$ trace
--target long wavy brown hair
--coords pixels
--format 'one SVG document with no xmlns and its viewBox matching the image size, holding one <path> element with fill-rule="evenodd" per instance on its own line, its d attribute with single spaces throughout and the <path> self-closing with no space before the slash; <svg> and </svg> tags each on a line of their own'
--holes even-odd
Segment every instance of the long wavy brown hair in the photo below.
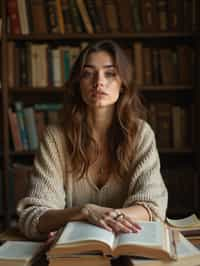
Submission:
<svg viewBox="0 0 200 266">
<path fill-rule="evenodd" d="M 91 127 L 87 121 L 87 106 L 82 99 L 80 91 L 80 84 L 81 74 L 89 54 L 95 52 L 104 51 L 110 54 L 112 57 L 122 82 L 123 89 L 117 102 L 115 105 L 115 111 L 112 122 L 107 134 L 108 142 L 108 147 L 110 162 L 109 168 L 116 174 L 121 177 L 125 176 L 129 169 L 131 161 L 134 159 L 134 151 L 137 128 L 137 121 L 143 113 L 144 109 L 139 98 L 137 90 L 134 84 L 132 66 L 125 53 L 118 44 L 110 40 L 105 40 L 91 44 L 82 51 L 73 66 L 71 72 L 69 80 L 66 85 L 65 90 L 63 117 L 63 124 L 65 131 L 67 147 L 71 158 L 72 172 L 81 179 L 86 174 L 87 174 L 89 166 L 93 163 L 90 158 L 91 151 L 96 155 L 96 159 L 98 158 L 99 148 L 91 134 Z"/>
</svg>

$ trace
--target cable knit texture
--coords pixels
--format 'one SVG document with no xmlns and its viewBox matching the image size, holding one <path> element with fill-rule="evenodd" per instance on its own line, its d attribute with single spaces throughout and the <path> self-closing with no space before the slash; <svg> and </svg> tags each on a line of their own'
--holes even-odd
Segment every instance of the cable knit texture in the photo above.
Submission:
<svg viewBox="0 0 200 266">
<path fill-rule="evenodd" d="M 38 232 L 37 227 L 40 217 L 49 209 L 61 209 L 81 205 L 87 202 L 117 208 L 127 207 L 137 204 L 144 206 L 154 220 L 159 219 L 164 220 L 165 218 L 168 198 L 168 194 L 160 172 L 160 162 L 155 140 L 154 134 L 148 123 L 142 120 L 138 120 L 139 126 L 138 128 L 136 152 L 129 175 L 122 180 L 111 177 L 103 187 L 99 189 L 92 183 L 92 179 L 84 178 L 78 181 L 72 175 L 68 170 L 70 169 L 70 158 L 68 154 L 63 131 L 59 126 L 49 126 L 42 141 L 34 162 L 34 169 L 32 174 L 28 196 L 20 201 L 17 208 L 19 215 L 19 226 L 22 232 L 30 239 L 43 239 L 47 236 Z"/>
</svg>

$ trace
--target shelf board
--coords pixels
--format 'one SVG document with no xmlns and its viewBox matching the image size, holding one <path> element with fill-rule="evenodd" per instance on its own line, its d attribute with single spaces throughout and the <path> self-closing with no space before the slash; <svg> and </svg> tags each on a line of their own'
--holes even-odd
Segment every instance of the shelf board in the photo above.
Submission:
<svg viewBox="0 0 200 266">
<path fill-rule="evenodd" d="M 187 155 L 187 154 L 189 155 L 195 152 L 193 150 L 192 148 L 179 148 L 181 149 L 173 148 L 160 148 L 159 151 L 159 153 L 164 155 L 165 154 L 174 155 L 172 154 L 176 155 L 178 154 L 183 155 Z"/>
<path fill-rule="evenodd" d="M 173 148 L 161 148 L 163 149 L 159 149 L 159 153 L 164 154 L 189 154 L 193 153 L 193 152 L 192 148 L 175 149 Z M 22 151 L 18 152 L 14 151 L 11 151 L 10 154 L 11 156 L 15 156 L 15 157 L 17 156 L 22 157 L 27 156 L 32 157 L 36 154 L 35 153 L 34 151 Z"/>
<path fill-rule="evenodd" d="M 146 92 L 151 91 L 189 91 L 193 89 L 193 86 L 190 84 L 186 85 L 188 84 L 170 84 L 172 85 L 168 84 L 170 85 L 142 85 L 138 86 L 139 90 Z"/>
<path fill-rule="evenodd" d="M 138 86 L 139 90 L 146 92 L 151 91 L 188 91 L 192 90 L 193 86 L 190 84 L 181 84 L 183 85 L 177 84 L 173 84 L 171 85 L 142 85 Z M 39 92 L 44 93 L 48 92 L 57 93 L 64 93 L 64 88 L 62 87 L 33 87 L 27 86 L 25 87 L 17 87 L 9 88 L 9 92 L 18 93 L 29 93 L 27 92 L 33 93 L 37 93 Z"/>
<path fill-rule="evenodd" d="M 17 87 L 9 88 L 8 91 L 12 93 L 41 93 L 64 93 L 64 88 L 62 87 L 35 87 L 28 86 L 24 87 Z"/>
<path fill-rule="evenodd" d="M 30 157 L 34 157 L 35 156 L 35 152 L 33 151 L 21 151 L 19 152 L 15 151 L 11 151 L 10 154 L 11 156 L 16 157 L 26 157 L 26 156 Z"/>
<path fill-rule="evenodd" d="M 192 32 L 165 32 L 145 33 L 146 32 L 140 33 L 122 33 L 118 32 L 120 33 L 97 33 L 93 34 L 83 33 L 76 33 L 54 34 L 39 34 L 17 35 L 8 34 L 6 38 L 10 41 L 18 41 L 22 40 L 26 41 L 55 40 L 81 40 L 110 39 L 142 39 L 163 38 L 170 38 L 174 39 L 183 38 L 194 37 L 198 35 L 198 33 Z"/>
</svg>

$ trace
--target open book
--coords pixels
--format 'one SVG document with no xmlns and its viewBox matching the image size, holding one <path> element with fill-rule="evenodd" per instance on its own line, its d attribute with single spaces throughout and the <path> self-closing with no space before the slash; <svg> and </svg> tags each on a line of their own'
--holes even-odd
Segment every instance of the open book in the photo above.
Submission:
<svg viewBox="0 0 200 266">
<path fill-rule="evenodd" d="M 168 225 L 172 227 L 173 229 L 181 231 L 185 236 L 191 236 L 200 235 L 200 219 L 194 214 L 191 215 L 185 218 L 179 219 L 173 219 L 167 218 L 167 221 Z"/>
<path fill-rule="evenodd" d="M 152 258 L 167 259 L 176 259 L 176 254 L 174 230 L 169 230 L 167 226 L 159 222 L 141 222 L 139 223 L 142 229 L 139 233 L 124 233 L 117 235 L 111 232 L 97 226 L 83 222 L 69 222 L 64 228 L 62 232 L 48 252 L 48 257 L 54 257 L 65 256 L 68 254 L 89 252 L 94 251 L 98 251 L 106 255 L 116 256 L 125 255 L 133 256 L 134 255 Z"/>
<path fill-rule="evenodd" d="M 177 243 L 177 260 L 175 261 L 170 261 L 168 262 L 160 260 L 150 259 L 145 258 L 129 257 L 124 258 L 124 262 L 123 260 L 124 265 L 131 266 L 195 266 L 200 265 L 200 250 L 197 248 L 187 240 L 184 236 L 180 234 L 180 237 L 178 242 Z"/>
<path fill-rule="evenodd" d="M 42 254 L 45 249 L 44 243 L 40 242 L 22 241 L 5 241 L 0 247 L 0 266 L 26 266 L 31 265 L 32 262 L 38 259 L 38 257 Z"/>
</svg>

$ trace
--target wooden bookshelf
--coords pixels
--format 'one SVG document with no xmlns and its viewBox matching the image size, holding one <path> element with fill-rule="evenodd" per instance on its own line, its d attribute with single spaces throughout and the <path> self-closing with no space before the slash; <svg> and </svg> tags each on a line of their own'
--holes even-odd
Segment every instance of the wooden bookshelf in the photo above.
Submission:
<svg viewBox="0 0 200 266">
<path fill-rule="evenodd" d="M 4 192 L 3 199 L 5 210 L 8 209 L 9 185 L 9 169 L 11 164 L 15 162 L 21 162 L 32 163 L 35 154 L 32 150 L 22 151 L 15 151 L 10 143 L 11 143 L 10 125 L 8 119 L 8 108 L 16 101 L 23 101 L 25 106 L 32 106 L 36 103 L 58 103 L 62 101 L 64 90 L 63 86 L 56 86 L 51 85 L 43 86 L 32 86 L 30 80 L 25 84 L 17 84 L 16 79 L 13 86 L 9 86 L 9 78 L 7 69 L 9 65 L 7 58 L 9 42 L 13 42 L 14 47 L 21 48 L 34 44 L 47 44 L 48 48 L 64 46 L 77 46 L 81 43 L 105 39 L 112 39 L 118 42 L 123 48 L 127 48 L 131 53 L 131 58 L 135 64 L 135 68 L 140 68 L 135 61 L 133 45 L 138 42 L 143 56 L 145 47 L 151 49 L 151 58 L 156 50 L 160 57 L 161 48 L 169 49 L 176 61 L 187 58 L 183 51 L 179 51 L 182 46 L 191 48 L 194 71 L 193 70 L 191 82 L 183 82 L 179 80 L 171 81 L 167 83 L 163 82 L 164 78 L 160 81 L 146 84 L 145 82 L 137 85 L 146 106 L 161 104 L 170 104 L 170 109 L 177 105 L 183 109 L 192 105 L 192 116 L 189 115 L 187 129 L 187 138 L 191 139 L 191 144 L 174 148 L 173 144 L 163 147 L 158 145 L 161 161 L 161 165 L 167 165 L 166 161 L 173 160 L 173 167 L 183 162 L 186 166 L 194 168 L 195 172 L 199 177 L 200 169 L 200 80 L 199 74 L 200 66 L 200 27 L 199 22 L 190 30 L 186 28 L 182 30 L 177 29 L 176 31 L 169 30 L 161 32 L 157 30 L 153 31 L 129 32 L 97 32 L 93 34 L 89 34 L 86 32 L 77 32 L 51 33 L 33 33 L 31 30 L 29 34 L 12 34 L 12 29 L 8 30 L 9 18 L 7 15 L 7 3 L 10 1 L 2 0 L 1 4 L 3 27 L 1 43 L 1 63 L 2 89 L 0 90 L 2 99 L 2 110 L 1 114 L 2 118 L 3 148 L 2 154 L 0 157 L 2 161 L 3 181 Z M 195 196 L 195 204 L 181 209 L 181 211 L 171 208 L 168 213 L 169 215 L 180 216 L 194 212 L 200 208 L 200 204 L 197 206 L 196 202 L 200 202 L 199 197 L 200 190 L 196 191 L 196 181 L 194 181 L 194 191 L 191 191 L 191 196 Z M 9 223 L 12 212 L 8 211 L 4 213 L 6 227 Z M 159 62 L 156 69 L 152 75 L 154 79 L 161 67 L 166 68 Z M 168 193 L 176 193 L 177 197 L 182 194 L 178 186 L 173 189 L 175 190 Z M 142 68 L 142 78 L 144 75 L 144 65 Z M 155 132 L 156 136 L 162 134 Z M 179 69 L 178 74 L 180 69 L 176 66 L 174 69 Z M 194 178 L 189 175 L 189 179 Z M 156 113 L 160 113 L 159 109 Z M 19 54 L 19 57 L 23 55 Z"/>
</svg>

